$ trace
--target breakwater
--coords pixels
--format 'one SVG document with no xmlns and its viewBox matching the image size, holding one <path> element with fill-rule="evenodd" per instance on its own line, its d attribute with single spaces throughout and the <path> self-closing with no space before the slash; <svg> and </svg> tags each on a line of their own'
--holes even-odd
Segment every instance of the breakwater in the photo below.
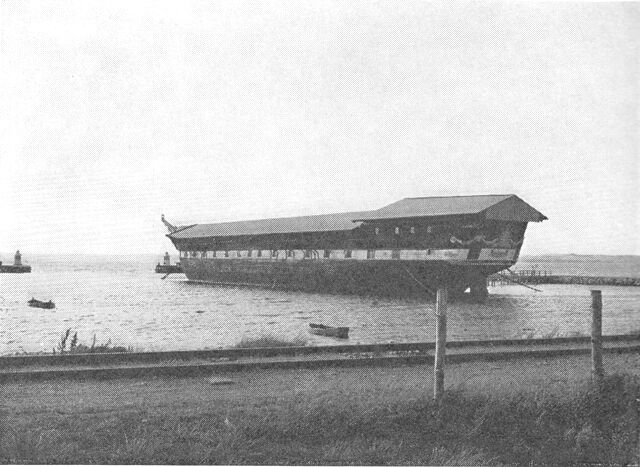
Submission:
<svg viewBox="0 0 640 467">
<path fill-rule="evenodd" d="M 30 273 L 31 271 L 31 266 L 25 265 L 3 265 L 1 261 L 0 264 L 0 273 Z"/>
<path fill-rule="evenodd" d="M 161 274 L 179 273 L 183 273 L 184 272 L 182 268 L 179 264 L 172 265 L 162 264 L 157 264 L 155 268 L 155 272 Z"/>
<path fill-rule="evenodd" d="M 558 275 L 549 275 L 551 276 L 535 277 L 530 277 L 531 283 L 564 284 L 591 285 L 629 286 L 640 286 L 640 278 L 636 277 L 602 277 L 580 276 Z M 541 279 L 541 282 L 536 282 L 536 279 Z"/>
<path fill-rule="evenodd" d="M 577 285 L 612 286 L 640 286 L 640 277 L 603 277 L 583 276 L 543 274 L 539 275 L 495 275 L 488 278 L 491 285 L 518 282 L 529 284 L 554 284 Z"/>
</svg>

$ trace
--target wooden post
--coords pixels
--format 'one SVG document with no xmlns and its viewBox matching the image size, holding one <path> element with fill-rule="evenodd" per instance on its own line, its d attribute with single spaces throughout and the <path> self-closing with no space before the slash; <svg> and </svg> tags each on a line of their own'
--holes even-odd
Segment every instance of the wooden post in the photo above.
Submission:
<svg viewBox="0 0 640 467">
<path fill-rule="evenodd" d="M 445 362 L 446 340 L 447 306 L 448 293 L 446 288 L 438 288 L 437 292 L 436 307 L 436 316 L 437 320 L 436 327 L 436 343 L 434 367 L 434 399 L 439 400 L 442 396 L 444 392 L 444 368 Z"/>
<path fill-rule="evenodd" d="M 593 382 L 600 382 L 604 375 L 602 359 L 602 295 L 600 290 L 591 290 L 592 302 L 592 322 L 591 339 L 592 375 Z"/>
</svg>

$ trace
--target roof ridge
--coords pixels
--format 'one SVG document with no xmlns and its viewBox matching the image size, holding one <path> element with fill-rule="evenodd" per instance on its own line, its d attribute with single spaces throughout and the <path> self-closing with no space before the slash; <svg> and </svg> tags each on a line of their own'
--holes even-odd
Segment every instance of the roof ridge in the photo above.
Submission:
<svg viewBox="0 0 640 467">
<path fill-rule="evenodd" d="M 470 195 L 462 195 L 440 196 L 426 196 L 412 197 L 402 198 L 405 199 L 438 199 L 451 198 L 474 197 L 479 198 L 479 197 L 502 196 L 518 196 L 510 192 L 509 194 L 505 193 L 506 194 L 492 194 Z"/>
</svg>

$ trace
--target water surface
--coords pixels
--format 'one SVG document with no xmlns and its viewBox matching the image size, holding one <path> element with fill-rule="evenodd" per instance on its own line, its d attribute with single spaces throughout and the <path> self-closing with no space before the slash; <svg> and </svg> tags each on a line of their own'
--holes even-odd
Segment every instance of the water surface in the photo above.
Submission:
<svg viewBox="0 0 640 467">
<path fill-rule="evenodd" d="M 0 353 L 51 351 L 67 328 L 77 331 L 81 342 L 90 344 L 94 334 L 98 343 L 108 342 L 141 350 L 203 349 L 233 346 L 242 339 L 267 335 L 290 340 L 302 340 L 315 345 L 329 345 L 345 342 L 307 334 L 308 323 L 313 322 L 351 327 L 349 343 L 366 343 L 432 341 L 435 333 L 434 303 L 419 300 L 394 299 L 287 292 L 259 289 L 209 286 L 187 282 L 183 275 L 172 275 L 164 281 L 153 270 L 158 258 L 147 255 L 134 257 L 84 256 L 69 257 L 47 256 L 28 258 L 34 270 L 31 274 L 0 274 Z M 490 297 L 485 304 L 459 303 L 450 304 L 448 316 L 448 337 L 452 340 L 491 339 L 517 337 L 588 335 L 590 328 L 590 286 L 568 285 L 539 285 L 540 293 L 515 285 L 490 287 Z M 603 333 L 608 334 L 640 332 L 640 287 L 599 287 L 604 294 Z M 56 302 L 56 310 L 44 310 L 27 307 L 27 301 L 32 297 Z"/>
</svg>

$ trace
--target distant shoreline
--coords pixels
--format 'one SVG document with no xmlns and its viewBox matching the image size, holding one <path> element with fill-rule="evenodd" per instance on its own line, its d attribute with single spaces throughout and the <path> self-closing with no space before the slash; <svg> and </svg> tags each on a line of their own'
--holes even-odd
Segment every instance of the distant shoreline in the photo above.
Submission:
<svg viewBox="0 0 640 467">
<path fill-rule="evenodd" d="M 33 252 L 26 250 L 22 253 L 26 256 L 51 257 L 66 257 L 70 256 L 87 257 L 146 257 L 160 257 L 164 255 L 164 252 L 120 253 L 86 253 L 63 252 L 51 253 Z M 576 259 L 599 258 L 621 258 L 640 259 L 640 255 L 630 254 L 589 254 L 567 253 L 543 253 L 539 254 L 524 254 L 520 256 L 519 262 L 532 259 L 539 260 L 543 258 L 564 259 L 568 260 L 572 258 Z M 0 251 L 0 257 L 9 257 L 13 258 L 15 251 Z M 169 255 L 177 257 L 177 251 L 169 251 Z"/>
</svg>

